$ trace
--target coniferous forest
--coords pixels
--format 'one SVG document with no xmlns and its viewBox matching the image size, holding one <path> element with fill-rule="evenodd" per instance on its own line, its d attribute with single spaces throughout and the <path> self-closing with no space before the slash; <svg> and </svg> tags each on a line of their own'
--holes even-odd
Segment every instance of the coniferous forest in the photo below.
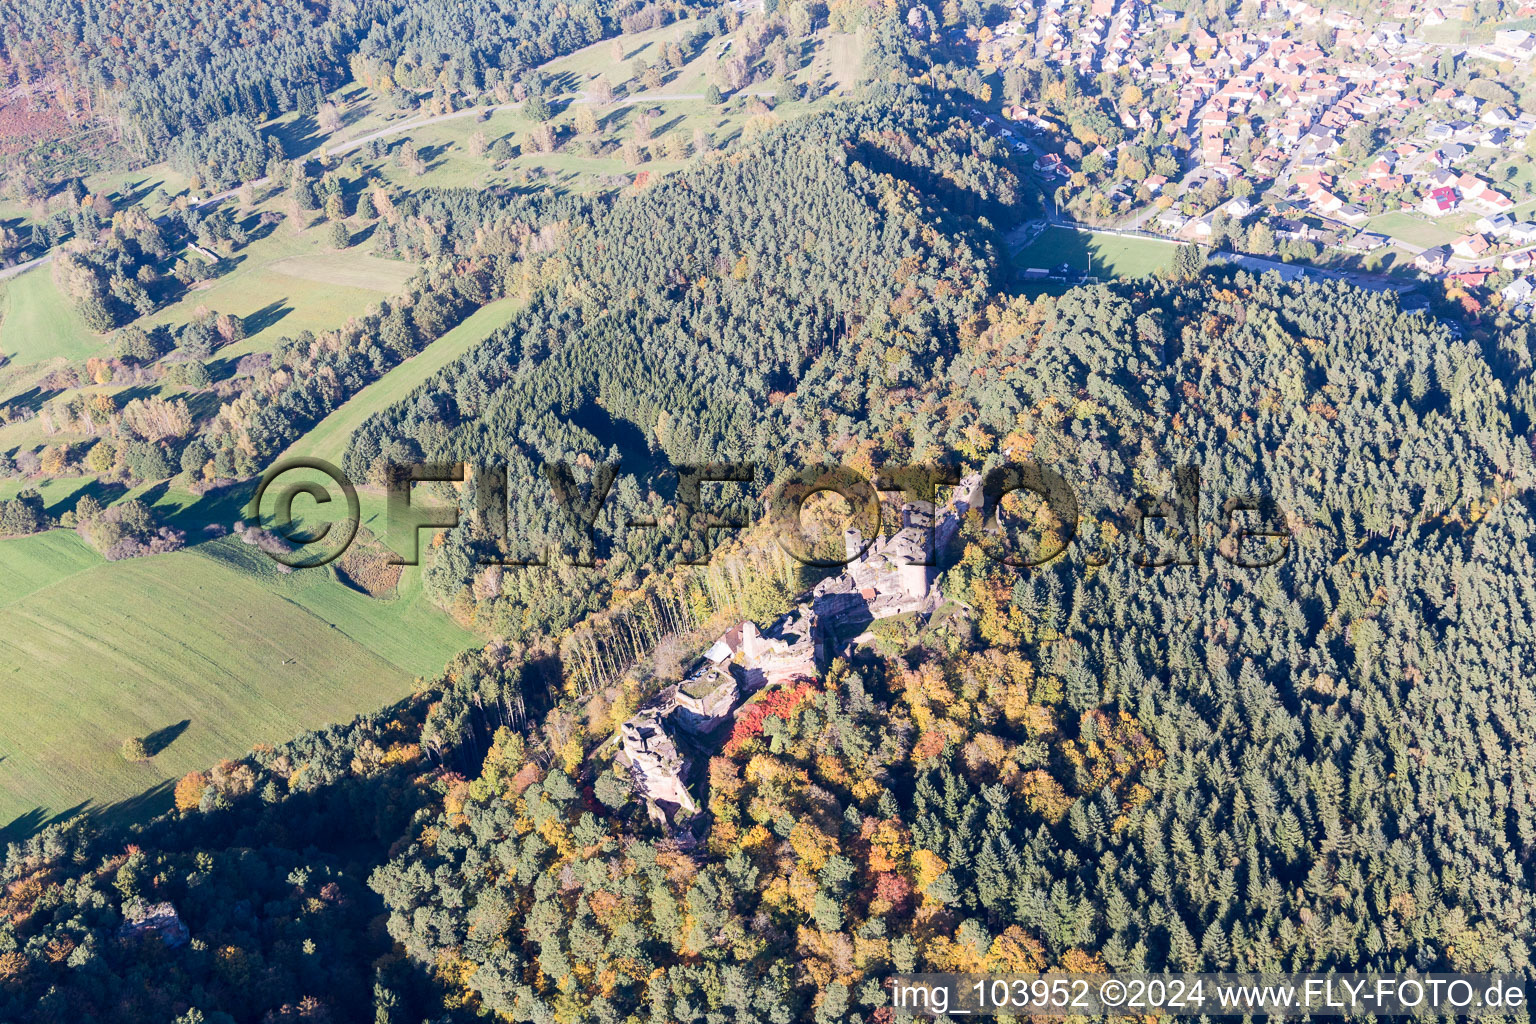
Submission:
<svg viewBox="0 0 1536 1024">
<path fill-rule="evenodd" d="M 517 556 L 470 487 L 461 494 L 463 520 L 423 554 L 429 597 L 492 636 L 395 707 L 188 775 L 174 787 L 175 811 L 127 832 L 71 821 L 9 847 L 0 872 L 0 1021 L 194 1022 L 884 1022 L 894 1019 L 880 981 L 894 971 L 1530 970 L 1536 931 L 1536 754 L 1522 733 L 1536 707 L 1536 526 L 1531 335 L 1526 329 L 1457 331 L 1389 295 L 1184 261 L 1171 273 L 1034 295 L 1010 276 L 999 228 L 1038 201 L 1016 156 L 975 125 L 958 93 L 887 84 L 856 103 L 780 125 L 724 156 L 612 198 L 544 202 L 450 190 L 414 198 L 388 245 L 451 247 L 476 273 L 384 317 L 378 347 L 295 344 L 278 360 L 287 380 L 323 367 L 350 389 L 427 344 L 468 307 L 507 293 L 527 300 L 501 329 L 353 435 L 346 470 L 376 481 L 391 462 L 504 461 L 517 538 L 554 547 L 565 526 L 547 498 L 544 464 L 619 462 L 593 567 L 502 568 L 486 561 Z M 771 621 L 819 577 L 779 556 L 760 526 L 725 538 L 709 566 L 684 565 L 670 529 L 680 466 L 738 460 L 760 468 L 733 506 L 754 519 L 771 484 L 801 465 L 879 466 L 950 461 L 977 472 L 1029 459 L 1071 484 L 1080 518 L 1016 532 L 1012 543 L 1066 548 L 1043 566 L 1010 567 L 974 513 L 939 564 L 944 614 L 882 623 L 873 642 L 769 698 L 703 758 L 688 835 L 652 822 L 607 744 L 615 729 L 735 620 Z M 129 84 L 119 99 L 152 146 L 182 122 L 267 111 L 326 81 L 337 41 L 354 32 L 370 59 L 432 36 L 462 74 L 488 74 L 602 36 L 615 13 L 601 3 L 506 23 L 506 39 L 456 32 L 457 17 L 417 3 L 366 30 L 366 2 L 328 11 L 341 28 L 304 31 L 325 5 L 262 5 L 295 26 L 229 63 L 184 59 L 209 81 L 186 92 Z M 196 450 L 208 459 L 274 455 L 335 405 L 309 381 L 287 392 L 265 387 Z M 95 56 L 80 71 L 105 83 L 128 73 Z M 147 228 L 121 245 L 124 265 L 156 240 Z M 11 56 L 40 44 L 6 34 Z M 1179 506 L 1193 467 L 1199 496 Z"/>
<path fill-rule="evenodd" d="M 370 81 L 388 80 L 389 90 L 443 87 L 460 96 L 516 82 L 538 64 L 619 32 L 623 15 L 665 24 L 667 9 L 590 0 L 573 4 L 484 0 L 468 5 L 431 0 L 302 3 L 298 0 L 220 0 L 191 7 L 145 0 L 113 5 L 90 0 L 18 0 L 0 14 L 0 83 L 13 76 L 24 86 L 63 74 L 65 102 L 75 112 L 114 121 L 123 127 L 125 141 L 142 156 L 158 159 L 228 118 L 238 118 L 241 129 L 291 111 L 314 114 L 328 91 L 365 69 Z"/>
</svg>

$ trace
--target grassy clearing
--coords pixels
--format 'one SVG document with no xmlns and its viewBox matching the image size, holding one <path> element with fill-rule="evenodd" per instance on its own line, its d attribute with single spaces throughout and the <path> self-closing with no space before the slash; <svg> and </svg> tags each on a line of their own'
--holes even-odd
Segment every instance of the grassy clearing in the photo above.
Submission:
<svg viewBox="0 0 1536 1024">
<path fill-rule="evenodd" d="M 1395 212 L 1373 218 L 1368 224 L 1368 230 L 1385 234 L 1409 244 L 1427 248 L 1451 242 L 1461 234 L 1446 220 L 1434 221 L 1417 215 L 1403 212 Z"/>
<path fill-rule="evenodd" d="M 182 325 L 191 321 L 199 308 L 237 315 L 247 322 L 248 337 L 218 352 L 225 359 L 271 349 L 280 337 L 293 337 L 305 330 L 317 333 L 338 327 L 397 292 L 416 271 L 416 265 L 378 258 L 362 247 L 333 251 L 326 242 L 327 226 L 322 222 L 296 234 L 286 223 L 277 225 L 270 234 L 253 241 L 233 257 L 234 269 L 186 294 L 181 300 L 151 315 L 143 324 Z"/>
<path fill-rule="evenodd" d="M 94 194 L 106 193 L 117 209 L 129 205 L 144 205 L 159 191 L 170 198 L 185 193 L 189 187 L 189 179 L 162 163 L 131 172 L 114 171 L 90 176 L 85 182 L 86 188 Z"/>
<path fill-rule="evenodd" d="M 396 367 L 353 397 L 292 446 L 286 454 L 322 458 L 339 465 L 351 435 L 372 414 L 386 409 L 406 396 L 429 377 L 466 353 L 509 319 L 518 305 L 515 299 L 503 299 L 485 306 L 431 344 L 422 352 Z"/>
<path fill-rule="evenodd" d="M 168 781 L 225 757 L 387 704 L 411 691 L 415 676 L 437 671 L 452 654 L 475 640 L 427 605 L 415 575 L 408 573 L 395 600 L 378 601 L 338 584 L 328 569 L 281 575 L 261 554 L 230 537 L 155 558 L 108 564 L 68 532 L 0 542 L 6 603 L 0 606 L 0 679 L 4 680 L 7 727 L 0 735 L 0 823 L 11 823 L 11 833 L 28 830 L 58 814 L 88 807 L 122 819 L 163 809 Z M 123 739 L 164 731 L 175 736 L 149 764 L 129 765 L 117 753 Z"/>
<path fill-rule="evenodd" d="M 1101 277 L 1143 277 L 1171 265 L 1178 245 L 1172 242 L 1055 227 L 1050 227 L 1014 255 L 1015 261 L 1020 267 L 1050 269 L 1065 263 L 1080 271 Z"/>
<path fill-rule="evenodd" d="M 320 252 L 281 259 L 271 264 L 268 269 L 280 275 L 321 284 L 390 295 L 399 294 L 418 269 L 413 265 L 396 260 L 386 259 L 358 250 Z"/>
<path fill-rule="evenodd" d="M 88 330 L 59 291 L 48 268 L 44 266 L 27 272 L 0 284 L 0 351 L 18 365 L 32 364 L 59 358 L 77 360 L 98 353 L 104 341 Z"/>
</svg>

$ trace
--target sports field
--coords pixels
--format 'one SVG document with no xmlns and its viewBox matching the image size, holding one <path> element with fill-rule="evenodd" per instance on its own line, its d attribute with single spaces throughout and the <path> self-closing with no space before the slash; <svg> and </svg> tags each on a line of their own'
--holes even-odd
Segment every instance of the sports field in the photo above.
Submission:
<svg viewBox="0 0 1536 1024">
<path fill-rule="evenodd" d="M 1368 223 L 1368 230 L 1381 233 L 1417 246 L 1430 247 L 1449 243 L 1459 236 L 1459 232 L 1446 220 L 1435 221 L 1419 215 L 1403 212 L 1395 212 L 1372 218 Z"/>
<path fill-rule="evenodd" d="M 1064 262 L 1079 271 L 1101 277 L 1135 277 L 1146 276 L 1171 265 L 1178 246 L 1175 242 L 1079 230 L 1052 225 L 1015 255 L 1015 263 L 1022 268 L 1052 269 Z"/>
</svg>

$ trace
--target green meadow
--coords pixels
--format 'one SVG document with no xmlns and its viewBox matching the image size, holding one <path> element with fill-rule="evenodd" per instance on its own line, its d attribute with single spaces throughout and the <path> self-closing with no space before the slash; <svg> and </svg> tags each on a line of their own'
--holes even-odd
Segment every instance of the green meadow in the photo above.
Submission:
<svg viewBox="0 0 1536 1024">
<path fill-rule="evenodd" d="M 374 599 L 339 583 L 330 569 L 280 573 L 263 554 L 230 536 L 167 555 L 109 563 L 69 532 L 0 541 L 0 677 L 7 725 L 0 736 L 0 835 L 22 835 L 59 816 L 88 809 L 119 820 L 139 818 L 168 807 L 173 780 L 227 757 L 386 705 L 412 692 L 416 676 L 430 675 L 476 638 L 427 604 L 414 571 L 408 571 L 392 600 Z M 119 754 L 123 740 L 146 736 L 155 756 L 145 764 L 129 764 Z"/>
<path fill-rule="evenodd" d="M 321 458 L 339 465 L 352 434 L 370 415 L 384 410 L 407 397 L 412 390 L 438 371 L 464 355 L 508 320 L 519 305 L 515 299 L 503 299 L 484 306 L 418 354 L 395 367 L 333 412 L 290 448 L 286 455 Z"/>
<path fill-rule="evenodd" d="M 14 365 L 21 366 L 58 359 L 79 360 L 98 353 L 104 342 L 104 338 L 91 334 L 60 293 L 46 264 L 0 283 L 0 350 Z"/>
<path fill-rule="evenodd" d="M 1151 274 L 1170 265 L 1178 247 L 1176 243 L 1166 241 L 1052 226 L 1015 254 L 1014 260 L 1019 267 L 1049 269 L 1065 263 L 1080 271 L 1101 277 L 1139 277 Z"/>
</svg>

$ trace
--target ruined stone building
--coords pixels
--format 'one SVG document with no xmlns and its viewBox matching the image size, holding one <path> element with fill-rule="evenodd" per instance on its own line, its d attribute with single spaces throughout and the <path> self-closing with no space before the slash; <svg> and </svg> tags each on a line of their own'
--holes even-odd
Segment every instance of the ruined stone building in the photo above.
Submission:
<svg viewBox="0 0 1536 1024">
<path fill-rule="evenodd" d="M 684 681 L 664 689 L 657 699 L 621 726 L 619 763 L 627 767 L 653 819 L 663 824 L 673 819 L 679 810 L 695 813 L 700 809 L 687 787 L 691 761 L 682 751 L 696 744 L 708 750 L 749 696 L 766 687 L 784 686 L 805 678 L 815 679 L 829 659 L 837 627 L 853 623 L 852 633 L 868 622 L 907 612 L 929 615 L 942 603 L 933 553 L 953 543 L 965 511 L 979 501 L 979 477 L 968 477 L 936 516 L 929 503 L 910 503 L 902 507 L 902 527 L 890 537 L 879 538 L 866 549 L 856 530 L 846 537 L 851 560 L 845 572 L 818 585 L 809 598 L 762 631 L 750 620 L 743 620 L 716 639 Z"/>
<path fill-rule="evenodd" d="M 965 512 L 980 502 L 980 476 L 971 476 L 964 479 L 937 515 L 929 502 L 910 502 L 901 507 L 901 527 L 889 537 L 878 537 L 865 548 L 865 540 L 856 528 L 844 533 L 848 564 L 843 574 L 823 581 L 812 591 L 812 605 L 819 617 L 829 625 L 848 619 L 872 621 L 912 612 L 929 616 L 944 600 L 937 584 L 937 553 L 945 550 L 955 541 Z"/>
<path fill-rule="evenodd" d="M 820 634 L 818 618 L 808 605 L 803 603 L 777 621 L 765 631 L 761 631 L 749 620 L 742 622 L 742 664 L 750 689 L 754 691 L 763 687 L 783 685 L 800 678 L 814 678 L 818 673 L 818 662 L 822 653 L 819 646 Z"/>
<path fill-rule="evenodd" d="M 646 802 L 652 818 L 662 821 L 668 820 L 680 809 L 696 814 L 698 808 L 684 780 L 689 764 L 664 726 L 664 720 L 672 708 L 668 705 L 657 704 L 642 710 L 621 725 L 621 763 L 627 765 L 638 792 Z"/>
<path fill-rule="evenodd" d="M 189 928 L 181 920 L 173 904 L 165 902 L 159 904 L 134 906 L 125 909 L 125 920 L 118 933 L 119 937 L 126 940 L 150 940 L 159 941 L 169 948 L 177 948 L 187 943 L 190 938 Z"/>
</svg>

